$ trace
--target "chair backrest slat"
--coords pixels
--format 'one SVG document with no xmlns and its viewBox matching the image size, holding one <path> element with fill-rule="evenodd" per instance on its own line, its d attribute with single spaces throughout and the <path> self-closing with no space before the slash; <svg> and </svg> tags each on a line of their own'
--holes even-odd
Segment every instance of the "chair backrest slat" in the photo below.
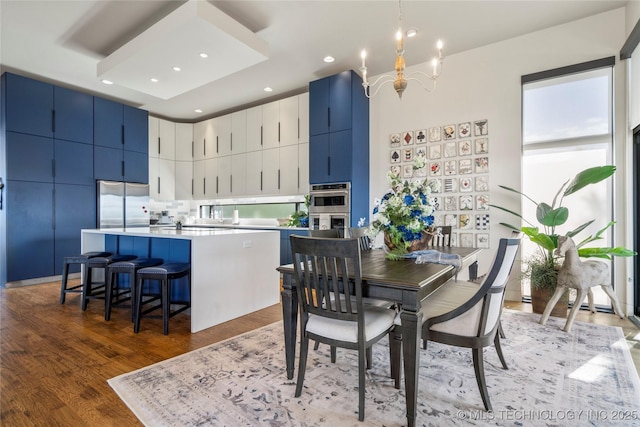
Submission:
<svg viewBox="0 0 640 427">
<path fill-rule="evenodd" d="M 441 247 L 451 247 L 451 242 L 452 226 L 437 226 L 431 242 L 431 246 L 436 247 L 440 246 Z"/>
</svg>

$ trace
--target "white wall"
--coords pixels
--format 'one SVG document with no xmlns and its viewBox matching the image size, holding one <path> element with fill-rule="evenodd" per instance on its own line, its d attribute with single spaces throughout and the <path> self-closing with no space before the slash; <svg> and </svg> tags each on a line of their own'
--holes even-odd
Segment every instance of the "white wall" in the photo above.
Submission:
<svg viewBox="0 0 640 427">
<path fill-rule="evenodd" d="M 625 9 L 621 8 L 577 21 L 447 57 L 436 92 L 428 93 L 411 81 L 401 101 L 390 86 L 382 89 L 376 98 L 371 99 L 370 110 L 371 187 L 370 202 L 382 196 L 388 187 L 385 176 L 389 167 L 388 154 L 388 137 L 391 133 L 483 119 L 489 119 L 490 203 L 520 211 L 519 199 L 498 189 L 499 184 L 520 188 L 521 150 L 521 76 L 527 74 L 612 56 L 618 61 L 618 53 L 625 40 Z M 484 251 L 479 261 L 481 273 L 488 269 L 499 238 L 511 233 L 498 222 L 511 222 L 513 217 L 491 208 L 491 250 Z M 625 89 L 623 67 L 617 67 L 615 75 L 616 96 L 623 95 Z M 510 300 L 521 299 L 519 280 L 509 284 L 506 298 Z M 616 125 L 627 118 L 623 96 L 621 101 L 616 102 Z M 408 73 L 417 69 L 430 70 L 428 62 L 408 69 Z M 441 34 L 443 39 L 446 47 L 446 34 Z M 412 49 L 409 43 L 406 50 Z"/>
</svg>

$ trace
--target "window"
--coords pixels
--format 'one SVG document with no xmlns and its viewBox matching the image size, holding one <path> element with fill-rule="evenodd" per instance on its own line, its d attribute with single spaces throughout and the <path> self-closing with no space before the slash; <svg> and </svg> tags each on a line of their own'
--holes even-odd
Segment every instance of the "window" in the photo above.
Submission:
<svg viewBox="0 0 640 427">
<path fill-rule="evenodd" d="M 586 168 L 608 164 L 612 164 L 613 68 L 614 58 L 607 59 L 523 77 L 522 95 L 523 151 L 522 191 L 538 202 L 552 203 L 555 192 L 567 181 Z M 597 220 L 575 238 L 579 240 L 601 229 L 613 218 L 612 205 L 613 180 L 609 179 L 589 186 L 563 200 L 563 205 L 569 209 L 569 220 L 555 231 L 563 234 L 592 219 Z M 610 307 L 608 296 L 599 288 L 594 290 L 595 304 Z M 523 200 L 522 212 L 524 218 L 535 218 L 535 205 Z M 523 255 L 525 259 L 535 253 L 537 246 L 524 238 L 523 243 Z M 608 233 L 603 241 L 598 242 L 598 246 L 610 245 L 612 233 Z M 526 282 L 522 294 L 530 296 L 530 287 Z"/>
</svg>

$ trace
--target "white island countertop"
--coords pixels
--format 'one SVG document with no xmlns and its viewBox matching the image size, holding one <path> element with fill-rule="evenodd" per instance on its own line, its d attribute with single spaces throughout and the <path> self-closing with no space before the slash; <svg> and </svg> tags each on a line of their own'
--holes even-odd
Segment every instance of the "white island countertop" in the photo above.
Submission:
<svg viewBox="0 0 640 427">
<path fill-rule="evenodd" d="M 276 269 L 280 264 L 280 233 L 276 230 L 267 230 L 220 228 L 177 229 L 169 227 L 140 228 L 86 229 L 82 230 L 82 252 L 104 250 L 106 235 L 153 238 L 189 240 L 191 271 L 191 333 L 197 332 L 201 330 L 278 303 L 280 296 L 280 275 Z M 145 328 L 146 323 L 142 319 L 141 328 Z"/>
</svg>

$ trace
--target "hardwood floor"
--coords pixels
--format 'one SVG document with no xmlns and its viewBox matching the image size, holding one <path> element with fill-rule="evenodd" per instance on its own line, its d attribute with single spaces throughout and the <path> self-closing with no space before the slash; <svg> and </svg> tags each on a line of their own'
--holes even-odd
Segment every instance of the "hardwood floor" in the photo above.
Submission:
<svg viewBox="0 0 640 427">
<path fill-rule="evenodd" d="M 171 319 L 169 336 L 163 336 L 161 319 L 142 319 L 140 334 L 134 334 L 128 308 L 115 308 L 109 322 L 104 322 L 103 302 L 92 300 L 86 312 L 80 310 L 78 295 L 68 295 L 65 305 L 59 304 L 59 282 L 0 290 L 0 425 L 12 426 L 131 426 L 140 424 L 107 383 L 108 379 L 231 337 L 279 320 L 282 316 L 280 305 L 276 305 L 252 314 L 194 334 L 189 332 L 189 316 L 181 314 Z M 622 320 L 613 315 L 580 312 L 577 320 L 612 325 L 621 326 L 631 346 L 636 367 L 640 369 L 640 337 L 636 337 L 640 331 L 627 319 Z M 507 302 L 506 307 L 530 312 L 530 304 Z"/>
</svg>

